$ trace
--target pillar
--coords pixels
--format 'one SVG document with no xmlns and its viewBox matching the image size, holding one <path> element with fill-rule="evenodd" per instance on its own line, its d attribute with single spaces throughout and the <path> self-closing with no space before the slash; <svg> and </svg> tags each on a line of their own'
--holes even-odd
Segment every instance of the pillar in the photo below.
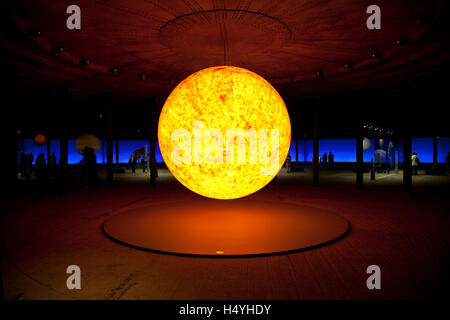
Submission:
<svg viewBox="0 0 450 320">
<path fill-rule="evenodd" d="M 304 164 L 306 167 L 307 157 L 307 141 L 306 139 L 302 140 L 304 141 Z"/>
<path fill-rule="evenodd" d="M 0 137 L 0 185 L 3 191 L 0 197 L 1 201 L 1 205 L 8 205 L 13 199 L 16 186 L 18 171 L 18 166 L 17 164 L 18 160 L 17 155 L 18 151 L 17 146 L 18 142 L 17 135 L 17 131 L 13 127 L 7 124 L 8 118 L 4 116 L 1 124 Z"/>
<path fill-rule="evenodd" d="M 356 188 L 360 190 L 364 189 L 363 188 L 363 137 L 360 128 L 357 129 L 356 148 Z"/>
<path fill-rule="evenodd" d="M 152 186 L 156 184 L 157 170 L 156 161 L 156 134 L 157 136 L 156 129 L 156 110 L 154 100 L 153 101 L 152 106 L 150 112 L 150 160 L 149 158 L 150 166 L 150 185 L 153 185 Z"/>
<path fill-rule="evenodd" d="M 50 139 L 48 133 L 47 136 L 46 150 L 47 156 L 47 165 L 49 160 L 50 159 L 51 153 L 51 144 Z"/>
<path fill-rule="evenodd" d="M 433 152 L 432 165 L 432 169 L 433 171 L 436 170 L 437 166 L 437 147 L 438 137 L 434 136 L 433 137 Z"/>
<path fill-rule="evenodd" d="M 371 163 L 371 167 L 370 180 L 373 181 L 375 180 L 375 176 L 374 163 L 374 159 L 372 156 Z"/>
<path fill-rule="evenodd" d="M 106 149 L 105 145 L 105 141 L 106 140 L 102 139 L 102 162 L 104 165 L 105 161 L 105 147 Z"/>
<path fill-rule="evenodd" d="M 113 132 L 113 114 L 112 105 L 110 104 L 107 108 L 107 128 L 106 132 L 107 140 L 107 187 L 109 188 L 113 187 Z"/>
<path fill-rule="evenodd" d="M 71 128 L 68 128 L 66 123 L 64 121 L 60 121 L 56 130 L 59 132 L 60 142 L 59 172 L 60 173 L 61 183 L 66 184 L 68 181 L 68 139 L 71 133 Z M 69 97 L 68 88 L 64 87 L 54 86 L 56 87 L 51 87 L 52 95 L 56 97 L 59 97 L 57 101 L 68 101 L 68 108 L 75 108 L 75 107 Z M 60 116 L 66 115 L 63 111 Z"/>
<path fill-rule="evenodd" d="M 66 135 L 63 135 L 61 139 L 60 140 L 60 155 L 59 164 L 61 168 L 66 168 L 68 163 L 68 139 Z"/>
<path fill-rule="evenodd" d="M 119 167 L 119 140 L 116 140 L 115 142 L 116 158 L 116 167 Z"/>
<path fill-rule="evenodd" d="M 319 143 L 318 122 L 318 115 L 316 110 L 313 115 L 313 185 L 318 186 L 319 184 Z"/>
<path fill-rule="evenodd" d="M 407 194 L 411 194 L 412 192 L 412 175 L 411 156 L 412 148 L 411 141 L 411 137 L 409 136 L 404 136 L 403 139 L 403 192 Z"/>
<path fill-rule="evenodd" d="M 395 172 L 397 175 L 399 171 L 398 168 L 398 151 L 396 148 L 395 155 Z"/>
</svg>

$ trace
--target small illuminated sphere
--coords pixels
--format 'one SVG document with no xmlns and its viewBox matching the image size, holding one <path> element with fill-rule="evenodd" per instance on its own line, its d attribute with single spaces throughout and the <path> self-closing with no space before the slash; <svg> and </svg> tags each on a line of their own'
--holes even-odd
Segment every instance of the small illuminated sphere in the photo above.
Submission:
<svg viewBox="0 0 450 320">
<path fill-rule="evenodd" d="M 363 151 L 369 150 L 371 146 L 371 142 L 370 139 L 369 139 L 365 137 L 363 139 Z"/>
<path fill-rule="evenodd" d="M 285 105 L 279 94 L 265 79 L 246 69 L 230 66 L 218 66 L 201 70 L 191 75 L 178 84 L 168 97 L 161 111 L 158 127 L 158 139 L 161 153 L 168 168 L 178 181 L 191 190 L 206 197 L 218 199 L 233 199 L 243 197 L 253 193 L 267 185 L 277 174 L 285 161 L 290 146 L 291 130 L 289 116 Z"/>
<path fill-rule="evenodd" d="M 41 134 L 36 134 L 33 139 L 34 143 L 39 146 L 42 146 L 46 144 L 47 143 L 47 139 L 45 135 Z"/>
</svg>

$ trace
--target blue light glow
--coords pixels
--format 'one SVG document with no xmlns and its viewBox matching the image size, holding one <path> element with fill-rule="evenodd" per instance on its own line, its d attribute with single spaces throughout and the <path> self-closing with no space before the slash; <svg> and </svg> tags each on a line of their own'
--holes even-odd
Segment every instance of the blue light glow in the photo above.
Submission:
<svg viewBox="0 0 450 320">
<path fill-rule="evenodd" d="M 356 162 L 356 139 L 321 139 L 319 142 L 319 155 L 322 159 L 324 153 L 326 152 L 328 157 L 330 151 L 334 154 L 334 162 Z M 313 154 L 313 140 L 306 140 L 306 162 L 312 162 Z M 298 155 L 298 162 L 304 162 L 305 156 L 305 140 L 299 140 L 298 145 L 299 150 Z M 363 152 L 363 161 L 370 162 L 374 153 L 374 143 L 371 139 L 371 147 L 367 150 Z M 296 151 L 296 146 L 295 141 L 291 141 L 289 153 L 291 156 L 292 161 L 295 161 Z"/>
<path fill-rule="evenodd" d="M 321 139 L 319 142 L 319 156 L 322 157 L 324 152 L 329 153 L 330 151 L 334 154 L 335 162 L 356 162 L 356 139 Z M 412 138 L 412 151 L 416 151 L 420 159 L 421 163 L 432 163 L 432 138 Z M 149 147 L 149 142 L 143 140 L 139 141 L 121 140 L 119 143 L 119 163 L 128 163 L 131 153 L 137 149 L 144 147 L 147 142 Z M 438 163 L 445 163 L 447 154 L 450 150 L 450 137 L 442 137 L 438 139 Z M 46 145 L 42 146 L 37 146 L 30 138 L 23 140 L 23 148 L 25 153 L 32 152 L 35 157 L 40 153 L 46 154 L 47 149 Z M 68 160 L 69 164 L 75 164 L 82 160 L 82 156 L 75 150 L 75 138 L 68 140 Z M 98 163 L 106 163 L 106 141 L 101 141 L 100 149 L 96 155 Z M 298 162 L 304 162 L 305 156 L 305 140 L 298 140 Z M 55 155 L 59 163 L 60 153 L 60 140 L 50 140 L 51 150 Z M 306 162 L 312 162 L 313 152 L 313 144 L 312 140 L 306 140 Z M 364 162 L 370 162 L 374 154 L 374 140 L 371 138 L 371 145 L 370 149 L 363 152 L 363 156 Z M 296 144 L 293 139 L 289 151 L 292 163 L 296 161 Z M 156 146 L 156 161 L 159 163 L 164 163 L 158 144 Z M 402 143 L 399 143 L 399 162 L 403 161 Z M 117 161 L 116 160 L 115 140 L 113 143 L 113 162 Z M 22 143 L 19 139 L 18 146 L 18 153 L 22 148 Z"/>
</svg>

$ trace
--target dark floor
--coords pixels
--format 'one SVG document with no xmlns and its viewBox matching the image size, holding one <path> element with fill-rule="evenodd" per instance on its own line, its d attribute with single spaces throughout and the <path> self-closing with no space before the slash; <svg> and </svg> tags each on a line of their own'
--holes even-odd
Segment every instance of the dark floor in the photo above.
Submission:
<svg viewBox="0 0 450 320">
<path fill-rule="evenodd" d="M 311 187 L 311 171 L 287 174 L 283 168 L 277 180 L 253 195 L 248 199 L 300 204 L 320 208 L 344 217 L 351 223 L 351 232 L 339 241 L 323 247 L 296 253 L 248 258 L 199 258 L 159 254 L 126 247 L 102 235 L 101 226 L 106 218 L 138 206 L 202 198 L 182 187 L 166 170 L 160 170 L 157 188 L 147 187 L 148 176 L 138 173 L 115 174 L 116 184 L 113 190 L 90 190 L 73 187 L 59 195 L 49 193 L 43 188 L 20 197 L 1 215 L 2 255 L 2 274 L 6 299 L 410 299 L 440 296 L 448 291 L 450 239 L 450 191 L 449 176 L 428 176 L 422 173 L 413 177 L 415 195 L 411 197 L 401 193 L 401 174 L 379 174 L 376 181 L 369 181 L 369 175 L 364 175 L 366 191 L 354 190 L 355 175 L 349 171 L 321 170 L 321 187 Z M 68 290 L 66 286 L 66 267 L 73 264 L 80 265 L 82 276 L 82 290 Z M 368 290 L 366 286 L 366 267 L 374 264 L 381 267 L 381 290 Z"/>
</svg>

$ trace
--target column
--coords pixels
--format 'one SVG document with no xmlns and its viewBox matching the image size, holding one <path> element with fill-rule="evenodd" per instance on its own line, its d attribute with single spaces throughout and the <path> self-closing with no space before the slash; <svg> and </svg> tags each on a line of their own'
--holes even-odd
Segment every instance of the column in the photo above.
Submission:
<svg viewBox="0 0 450 320">
<path fill-rule="evenodd" d="M 66 135 L 64 134 L 62 134 L 62 136 L 60 140 L 60 153 L 59 166 L 62 168 L 67 168 L 68 162 L 68 139 Z"/>
<path fill-rule="evenodd" d="M 105 141 L 103 138 L 101 142 L 102 144 L 102 162 L 104 165 L 105 161 L 105 147 L 106 149 L 105 145 Z"/>
<path fill-rule="evenodd" d="M 112 105 L 109 105 L 107 111 L 107 165 L 107 187 L 109 188 L 113 187 L 113 169 L 112 167 L 113 161 L 113 114 Z"/>
<path fill-rule="evenodd" d="M 306 167 L 307 157 L 307 143 L 306 136 L 304 140 L 303 139 L 304 143 L 304 164 Z"/>
<path fill-rule="evenodd" d="M 438 137 L 434 136 L 433 137 L 433 150 L 432 167 L 432 171 L 436 170 L 437 168 L 437 147 Z"/>
<path fill-rule="evenodd" d="M 116 158 L 116 167 L 119 167 L 119 140 L 116 140 L 115 142 Z"/>
<path fill-rule="evenodd" d="M 8 204 L 13 200 L 16 185 L 18 172 L 17 157 L 18 150 L 17 147 L 18 142 L 17 135 L 17 130 L 12 126 L 8 125 L 7 121 L 8 121 L 7 117 L 3 117 L 3 120 L 1 124 L 0 137 L 0 183 L 3 191 L 0 197 L 1 201 L 0 205 Z"/>
<path fill-rule="evenodd" d="M 358 127 L 358 129 L 356 141 L 356 188 L 360 190 L 364 189 L 363 188 L 363 137 Z"/>
<path fill-rule="evenodd" d="M 412 148 L 411 141 L 411 137 L 408 135 L 403 137 L 403 192 L 407 194 L 411 194 L 412 192 L 412 175 L 411 156 Z"/>
<path fill-rule="evenodd" d="M 156 129 L 156 110 L 154 101 L 153 101 L 150 112 L 150 160 L 149 158 L 150 164 L 150 185 L 153 185 L 152 186 L 156 184 L 157 170 L 156 161 L 156 134 L 157 136 Z"/>
<path fill-rule="evenodd" d="M 49 160 L 50 159 L 51 153 L 51 146 L 50 137 L 48 133 L 46 137 L 47 139 L 46 147 L 47 159 L 47 165 Z"/>
<path fill-rule="evenodd" d="M 319 143 L 318 122 L 318 115 L 317 111 L 314 111 L 313 116 L 313 185 L 318 187 L 319 183 Z"/>
</svg>

